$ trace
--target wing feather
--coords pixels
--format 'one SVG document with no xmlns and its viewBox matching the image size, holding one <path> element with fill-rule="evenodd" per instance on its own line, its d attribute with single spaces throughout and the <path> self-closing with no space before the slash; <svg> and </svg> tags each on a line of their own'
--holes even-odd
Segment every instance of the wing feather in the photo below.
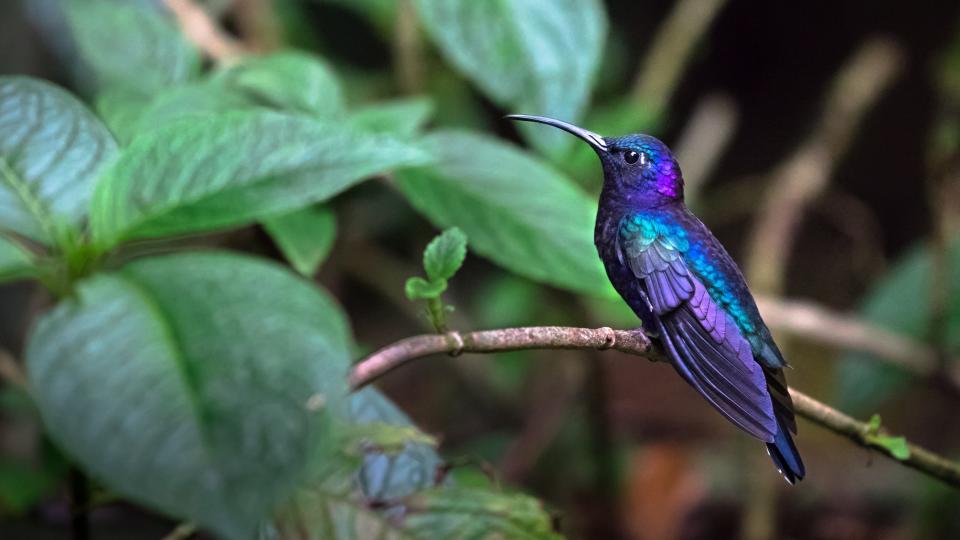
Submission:
<svg viewBox="0 0 960 540">
<path fill-rule="evenodd" d="M 734 321 L 710 295 L 706 287 L 684 261 L 679 243 L 662 235 L 632 236 L 625 234 L 620 239 L 622 255 L 631 272 L 639 279 L 659 322 L 661 333 L 673 365 L 681 375 L 729 420 L 748 433 L 767 442 L 772 442 L 777 431 L 777 422 L 770 394 L 767 388 L 768 378 L 763 368 L 754 358 L 751 346 Z M 782 406 L 782 396 L 777 396 Z"/>
</svg>

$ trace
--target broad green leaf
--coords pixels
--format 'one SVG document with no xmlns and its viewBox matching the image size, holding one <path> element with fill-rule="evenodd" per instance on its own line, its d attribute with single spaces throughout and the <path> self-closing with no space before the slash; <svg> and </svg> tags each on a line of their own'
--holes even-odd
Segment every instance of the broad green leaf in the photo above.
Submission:
<svg viewBox="0 0 960 540">
<path fill-rule="evenodd" d="M 68 20 L 82 60 L 93 74 L 97 88 L 121 89 L 144 95 L 151 95 L 158 90 L 187 80 L 199 73 L 200 55 L 187 41 L 171 16 L 157 4 L 153 5 L 122 0 L 71 0 L 65 3 Z"/>
<path fill-rule="evenodd" d="M 430 487 L 434 486 L 437 471 L 443 463 L 432 445 L 421 443 L 408 444 L 400 454 L 370 453 L 364 457 L 363 464 L 357 475 L 360 488 L 365 498 L 376 501 L 393 501 Z M 384 395 L 372 387 L 366 387 L 350 396 L 350 408 L 353 421 L 357 424 L 385 423 L 397 426 L 414 426 L 413 422 Z"/>
<path fill-rule="evenodd" d="M 386 132 L 402 138 L 407 138 L 415 136 L 429 119 L 433 112 L 433 105 L 431 99 L 424 97 L 414 97 L 364 105 L 355 109 L 349 114 L 347 121 L 350 125 L 360 130 L 376 132 Z"/>
<path fill-rule="evenodd" d="M 398 186 L 414 207 L 424 214 L 439 228 L 457 226 L 469 236 L 471 250 L 516 273 L 534 280 L 581 292 L 608 295 L 613 294 L 592 243 L 596 204 L 565 177 L 520 150 L 484 136 L 458 131 L 439 131 L 425 137 L 424 144 L 437 160 L 436 165 L 397 172 L 396 178 Z"/>
<path fill-rule="evenodd" d="M 433 280 L 429 280 L 419 277 L 411 277 L 406 281 L 405 288 L 405 294 L 409 300 L 435 299 L 439 297 L 446 289 L 448 285 L 446 279 Z"/>
<path fill-rule="evenodd" d="M 55 241 L 57 229 L 63 224 L 80 227 L 85 219 L 95 177 L 102 165 L 112 159 L 116 151 L 116 144 L 109 132 L 96 117 L 77 100 L 62 89 L 45 82 L 24 77 L 0 77 L 0 230 L 9 230 L 49 245 Z"/>
<path fill-rule="evenodd" d="M 220 253 L 195 253 L 143 259 L 113 273 L 97 275 L 78 284 L 77 295 L 44 316 L 29 339 L 26 353 L 28 373 L 42 417 L 52 437 L 95 478 L 117 493 L 182 519 L 190 519 L 227 537 L 249 537 L 260 520 L 291 496 L 294 488 L 340 451 L 332 429 L 333 418 L 345 414 L 346 377 L 349 361 L 349 334 L 342 314 L 327 294 L 274 264 L 243 256 Z"/>
<path fill-rule="evenodd" d="M 606 15 L 599 0 L 509 0 L 487 1 L 465 0 L 415 0 L 420 19 L 445 56 L 492 100 L 514 112 L 545 115 L 576 123 L 586 106 L 603 50 L 607 27 Z M 552 155 L 560 155 L 574 140 L 557 130 L 536 129 L 530 126 L 520 126 L 532 142 Z"/>
<path fill-rule="evenodd" d="M 322 119 L 333 119 L 343 116 L 342 91 L 334 75 L 322 60 L 304 53 L 286 52 L 264 57 L 253 57 L 224 68 L 207 78 L 163 90 L 148 100 L 126 92 L 110 90 L 98 97 L 98 108 L 108 117 L 108 123 L 121 140 L 128 141 L 136 134 L 156 129 L 178 120 L 189 118 L 199 121 L 200 117 L 232 111 L 258 109 L 304 112 Z"/>
<path fill-rule="evenodd" d="M 31 254 L 15 243 L 1 236 L 0 237 L 0 282 L 17 279 L 23 277 L 29 276 L 32 272 L 33 268 L 33 263 Z"/>
<path fill-rule="evenodd" d="M 94 107 L 97 114 L 108 127 L 117 141 L 124 144 L 130 141 L 136 133 L 140 119 L 148 105 L 149 100 L 143 96 L 124 90 L 107 89 L 98 93 L 94 100 Z"/>
<path fill-rule="evenodd" d="M 203 117 L 214 114 L 255 108 L 249 97 L 229 91 L 225 87 L 213 84 L 208 81 L 198 81 L 184 84 L 160 91 L 150 99 L 125 91 L 106 90 L 97 96 L 97 109 L 117 138 L 124 143 L 128 143 L 136 136 L 186 118 L 196 121 L 204 121 Z"/>
<path fill-rule="evenodd" d="M 216 84 L 225 86 L 228 90 L 243 95 L 253 102 L 267 107 L 305 112 L 324 118 L 340 117 L 344 108 L 342 93 L 338 80 L 328 65 L 318 57 L 295 51 L 286 51 L 263 57 L 252 57 L 230 66 L 216 75 L 213 80 Z"/>
<path fill-rule="evenodd" d="M 551 516 L 545 511 L 541 502 L 528 496 L 475 488 L 442 487 L 416 494 L 405 501 L 406 513 L 404 528 L 419 538 L 506 538 L 518 540 L 555 540 L 563 538 L 553 528 Z"/>
<path fill-rule="evenodd" d="M 864 320 L 921 342 L 928 341 L 931 336 L 930 295 L 932 264 L 928 246 L 920 246 L 907 253 L 869 292 L 860 313 Z M 849 352 L 843 356 L 838 369 L 839 385 L 836 399 L 840 408 L 853 414 L 864 414 L 879 407 L 884 401 L 902 392 L 916 377 L 864 352 Z M 960 347 L 960 289 L 953 285 L 947 308 L 947 346 L 951 351 Z M 948 260 L 951 275 L 947 277 L 952 285 L 960 282 L 960 239 L 953 241 Z"/>
<path fill-rule="evenodd" d="M 424 251 L 423 263 L 426 274 L 432 281 L 443 280 L 448 280 L 454 276 L 461 266 L 466 256 L 467 244 L 467 237 L 460 229 L 453 227 L 444 231 L 430 242 Z"/>
<path fill-rule="evenodd" d="M 331 250 L 336 236 L 336 216 L 330 208 L 325 206 L 311 206 L 306 208 L 289 213 L 265 218 L 262 222 L 265 229 L 294 269 L 306 276 L 314 275 Z"/>
<path fill-rule="evenodd" d="M 370 175 L 395 168 L 424 163 L 428 157 L 422 150 L 384 135 L 352 132 L 337 125 L 303 117 L 263 110 L 223 113 L 196 123 L 187 119 L 171 123 L 135 139 L 100 179 L 94 196 L 91 224 L 95 241 L 104 248 L 124 240 L 200 232 L 247 223 L 260 218 L 297 209 L 329 198 Z"/>
</svg>

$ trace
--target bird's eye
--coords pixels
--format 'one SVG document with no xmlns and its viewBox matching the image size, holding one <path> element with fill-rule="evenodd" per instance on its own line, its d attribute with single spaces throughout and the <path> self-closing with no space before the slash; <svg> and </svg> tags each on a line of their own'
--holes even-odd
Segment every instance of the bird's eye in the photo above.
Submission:
<svg viewBox="0 0 960 540">
<path fill-rule="evenodd" d="M 623 158 L 625 162 L 629 164 L 633 164 L 637 162 L 640 158 L 640 154 L 635 151 L 629 150 L 624 153 Z"/>
</svg>

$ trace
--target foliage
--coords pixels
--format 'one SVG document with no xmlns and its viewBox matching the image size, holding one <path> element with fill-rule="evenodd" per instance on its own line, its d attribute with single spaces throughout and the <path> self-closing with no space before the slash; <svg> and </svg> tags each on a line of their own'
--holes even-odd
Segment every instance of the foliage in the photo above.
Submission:
<svg viewBox="0 0 960 540">
<path fill-rule="evenodd" d="M 918 246 L 907 253 L 870 291 L 860 313 L 865 320 L 920 342 L 927 342 L 932 338 L 931 317 L 931 288 L 932 256 L 928 247 Z M 850 352 L 845 354 L 839 367 L 839 383 L 837 400 L 842 408 L 858 414 L 869 412 L 886 400 L 903 392 L 915 377 L 864 352 Z M 955 350 L 960 344 L 960 294 L 954 293 L 947 304 L 945 345 L 948 350 Z M 948 278 L 950 284 L 960 283 L 960 242 L 953 242 L 948 258 L 948 267 L 952 273 Z"/>
<path fill-rule="evenodd" d="M 467 243 L 467 237 L 460 229 L 453 227 L 445 231 L 432 240 L 425 249 L 423 256 L 423 266 L 428 278 L 412 277 L 406 281 L 405 291 L 409 300 L 427 300 L 428 315 L 434 328 L 439 332 L 446 331 L 445 313 L 453 307 L 444 305 L 441 299 L 442 293 L 447 289 L 448 281 L 456 274 L 466 257 Z"/>
<path fill-rule="evenodd" d="M 425 306 L 434 330 L 447 331 L 450 296 L 469 290 L 473 322 L 488 326 L 570 321 L 567 292 L 589 296 L 583 304 L 610 325 L 615 299 L 627 325 L 637 321 L 613 292 L 593 247 L 596 157 L 567 134 L 535 125 L 492 125 L 500 110 L 553 116 L 607 133 L 653 129 L 665 122 L 661 114 L 630 96 L 591 103 L 607 42 L 608 17 L 599 0 L 326 0 L 350 11 L 393 48 L 387 58 L 400 72 L 411 55 L 421 74 L 410 85 L 346 61 L 297 17 L 311 8 L 307 0 L 269 2 L 281 38 L 304 45 L 226 59 L 205 57 L 160 0 L 43 0 L 60 11 L 79 97 L 49 82 L 22 76 L 0 76 L 0 282 L 35 279 L 51 293 L 56 304 L 32 323 L 25 352 L 32 410 L 44 423 L 42 463 L 0 459 L 0 511 L 25 512 L 60 483 L 70 462 L 117 496 L 224 538 L 525 538 L 558 539 L 554 517 L 535 497 L 450 478 L 444 434 L 426 434 L 385 394 L 374 388 L 350 389 L 350 360 L 371 344 L 355 344 L 348 315 L 313 277 L 358 245 L 358 233 L 395 238 L 431 226 L 442 231 L 423 250 L 422 275 L 408 277 L 402 293 Z M 919 248 L 877 285 L 862 309 L 866 319 L 920 340 L 929 340 L 929 253 Z M 840 373 L 841 402 L 854 411 L 870 410 L 907 386 L 909 378 L 861 355 L 847 355 Z M 526 390 L 528 361 L 495 364 L 491 377 L 518 392 Z M 904 438 L 885 434 L 876 415 L 866 439 L 905 460 L 911 453 Z M 410 226 L 397 233 L 389 220 L 357 224 L 395 201 Z M 264 249 L 241 254 L 233 241 L 238 230 L 273 242 Z M 376 267 L 402 303 L 401 270 Z M 493 264 L 493 279 L 459 286 L 487 262 Z M 199 2 L 215 19 L 232 9 L 222 0 Z M 952 303 L 948 328 L 959 329 L 960 304 Z M 494 136 L 515 130 L 528 149 Z M 576 476 L 589 460 L 578 459 L 564 473 Z M 569 422 L 584 440 L 580 411 Z M 500 431 L 482 444 L 507 446 Z M 404 43 L 403 24 L 418 25 Z M 957 245 L 949 267 L 960 270 Z M 242 38 L 241 21 L 227 19 Z M 603 76 L 626 80 L 626 71 Z"/>
<path fill-rule="evenodd" d="M 371 176 L 390 174 L 412 206 L 445 230 L 424 250 L 424 276 L 407 281 L 408 297 L 427 300 L 436 329 L 446 328 L 441 295 L 464 262 L 468 234 L 480 255 L 537 281 L 604 296 L 602 273 L 591 252 L 592 200 L 538 157 L 476 133 L 435 130 L 422 135 L 436 108 L 432 98 L 423 96 L 353 104 L 338 71 L 325 59 L 304 51 L 287 50 L 203 68 L 199 52 L 160 3 L 82 0 L 60 5 L 81 63 L 78 81 L 97 114 L 68 92 L 38 79 L 0 77 L 0 280 L 39 278 L 61 301 L 34 325 L 25 353 L 32 394 L 49 435 L 77 465 L 118 495 L 231 538 L 284 537 L 293 518 L 315 536 L 357 538 L 376 531 L 395 538 L 432 538 L 488 531 L 534 538 L 554 537 L 552 522 L 535 499 L 493 491 L 457 488 L 442 478 L 434 439 L 421 433 L 389 399 L 371 388 L 350 395 L 346 375 L 354 348 L 345 316 L 327 292 L 278 265 L 248 255 L 212 250 L 143 256 L 140 245 L 261 224 L 296 273 L 313 276 L 330 254 L 338 232 L 332 198 Z M 446 57 L 495 101 L 531 112 L 577 118 L 586 106 L 606 30 L 605 14 L 596 0 L 568 0 L 562 10 L 543 0 L 507 2 L 464 18 L 477 8 L 468 2 L 415 2 L 423 23 Z M 529 131 L 530 141 L 554 156 L 571 142 L 557 134 Z M 507 25 L 521 15 L 542 19 L 532 32 L 519 32 Z M 393 17 L 392 11 L 370 2 L 371 17 Z M 504 61 L 518 54 L 526 60 L 521 71 Z M 492 25 L 507 32 L 501 36 L 482 35 Z"/>
</svg>

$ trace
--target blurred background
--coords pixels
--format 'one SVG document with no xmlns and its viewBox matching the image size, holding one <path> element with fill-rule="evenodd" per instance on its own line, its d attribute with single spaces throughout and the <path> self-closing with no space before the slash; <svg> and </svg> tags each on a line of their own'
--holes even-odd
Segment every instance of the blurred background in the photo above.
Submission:
<svg viewBox="0 0 960 540">
<path fill-rule="evenodd" d="M 791 385 L 864 421 L 876 412 L 888 429 L 947 457 L 960 456 L 960 165 L 960 2 L 774 2 L 739 0 L 602 1 L 607 28 L 593 89 L 579 124 L 603 134 L 651 132 L 677 151 L 688 185 L 688 202 L 740 262 L 789 361 Z M 378 385 L 428 433 L 436 434 L 459 482 L 487 482 L 487 475 L 543 498 L 572 538 L 692 539 L 719 538 L 903 539 L 960 537 L 960 492 L 801 420 L 797 442 L 809 469 L 806 480 L 791 488 L 774 473 L 760 445 L 732 428 L 666 366 L 615 353 L 541 351 L 420 361 L 389 375 Z M 293 46 L 324 57 L 341 78 L 349 104 L 405 95 L 427 95 L 435 108 L 430 127 L 470 127 L 525 146 L 516 128 L 500 118 L 510 111 L 486 93 L 476 74 L 466 76 L 426 34 L 410 1 L 396 0 L 218 0 L 203 3 L 209 17 L 248 51 L 265 52 Z M 417 273 L 423 247 L 437 232 L 386 182 L 368 182 L 333 200 L 339 232 L 317 278 L 341 300 L 366 351 L 430 329 L 420 307 L 403 297 L 404 279 Z M 43 436 L 30 404 L 9 382 L 0 382 L 0 538 L 67 538 L 66 462 Z M 594 300 L 527 280 L 472 254 L 447 295 L 458 330 L 548 324 L 631 327 L 637 323 L 616 301 Z M 46 79 L 91 97 L 70 25 L 56 0 L 0 2 L 0 74 L 24 74 Z M 0 286 L 0 348 L 18 357 L 31 321 L 50 304 L 38 287 L 18 284 Z M 142 509 L 105 499 L 92 511 L 95 538 L 160 538 L 175 525 Z M 601 179 L 595 157 L 579 150 L 548 156 L 553 166 L 596 195 Z M 282 259 L 266 231 L 251 227 L 204 241 Z"/>
</svg>

